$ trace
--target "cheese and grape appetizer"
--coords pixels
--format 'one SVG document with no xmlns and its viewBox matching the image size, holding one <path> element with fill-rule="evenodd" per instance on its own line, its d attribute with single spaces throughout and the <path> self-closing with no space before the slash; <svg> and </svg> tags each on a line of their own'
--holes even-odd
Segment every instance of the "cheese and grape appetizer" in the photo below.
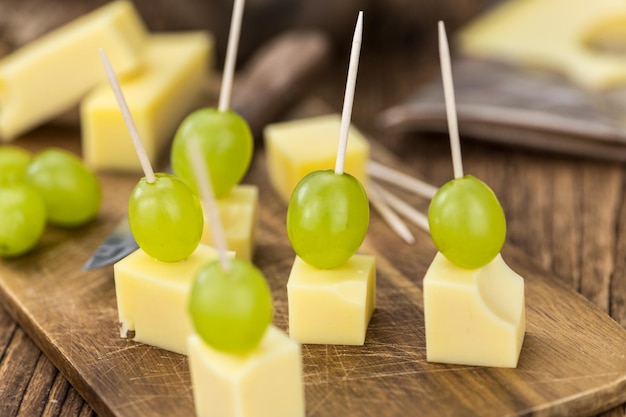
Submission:
<svg viewBox="0 0 626 417">
<path fill-rule="evenodd" d="M 500 254 L 506 236 L 506 222 L 503 209 L 493 191 L 483 182 L 472 176 L 463 174 L 450 67 L 450 60 L 444 26 L 440 21 L 439 28 L 441 62 L 455 178 L 442 186 L 432 199 L 428 214 L 428 222 L 432 238 L 438 251 L 424 278 L 423 285 L 427 361 L 480 366 L 517 367 L 525 332 L 525 302 L 523 278 L 508 267 Z"/>
<path fill-rule="evenodd" d="M 252 260 L 255 247 L 255 237 L 258 220 L 258 187 L 251 185 L 238 185 L 247 171 L 253 155 L 253 138 L 247 123 L 242 117 L 230 110 L 220 110 L 212 108 L 204 108 L 195 111 L 186 117 L 178 129 L 172 146 L 171 161 L 173 172 L 187 183 L 197 193 L 197 186 L 190 163 L 186 155 L 186 150 L 191 141 L 199 140 L 200 151 L 211 171 L 212 185 L 216 191 L 216 196 L 219 200 L 220 213 L 229 246 L 234 250 L 238 258 Z M 201 239 L 204 244 L 215 245 L 209 222 L 205 222 Z"/>
<path fill-rule="evenodd" d="M 296 186 L 289 203 L 286 220 L 288 236 L 296 255 L 287 284 L 289 307 L 289 334 L 301 343 L 337 344 L 363 345 L 371 316 L 375 307 L 375 261 L 373 256 L 355 253 L 363 241 L 369 226 L 369 202 L 363 186 L 354 176 L 344 172 L 344 167 L 362 32 L 362 11 L 356 25 L 350 61 L 335 170 L 319 170 L 306 175 Z"/>
<path fill-rule="evenodd" d="M 173 172 L 187 183 L 197 194 L 198 186 L 188 155 L 187 150 L 191 142 L 198 142 L 199 150 L 209 170 L 215 196 L 220 202 L 220 217 L 225 230 L 228 245 L 235 251 L 238 258 L 249 260 L 253 257 L 257 224 L 258 200 L 258 187 L 251 185 L 239 185 L 249 168 L 254 150 L 254 140 L 247 122 L 237 113 L 229 109 L 243 8 L 243 4 L 233 15 L 233 21 L 231 25 L 218 107 L 198 109 L 187 116 L 178 127 L 171 148 L 171 164 Z M 215 245 L 210 222 L 206 222 L 201 240 L 206 244 Z"/>
<path fill-rule="evenodd" d="M 189 312 L 195 331 L 188 339 L 189 360 L 196 413 L 200 417 L 304 417 L 304 401 L 300 345 L 272 325 L 273 309 L 271 291 L 262 272 L 246 260 L 228 258 L 226 240 L 211 187 L 210 176 L 198 148 L 198 142 L 191 142 L 188 152 L 212 227 L 219 254 L 219 260 L 205 264 L 197 273 L 189 295 Z"/>
<path fill-rule="evenodd" d="M 249 167 L 252 157 L 254 145 L 251 131 L 246 121 L 236 113 L 229 109 L 233 79 L 243 12 L 243 3 L 240 8 L 235 7 L 230 29 L 218 108 L 203 108 L 193 112 L 183 120 L 176 133 L 171 151 L 171 163 L 173 172 L 191 185 L 194 190 L 198 191 L 196 180 L 192 167 L 188 158 L 187 147 L 190 141 L 197 141 L 202 155 L 205 159 L 205 164 L 210 171 L 213 192 L 216 198 L 224 197 L 232 188 L 242 180 Z"/>
<path fill-rule="evenodd" d="M 136 150 L 145 175 L 135 187 L 130 196 L 128 218 L 131 230 L 139 246 L 137 250 L 114 265 L 115 286 L 121 337 L 132 337 L 135 341 L 148 344 L 182 354 L 186 354 L 186 340 L 193 329 L 187 311 L 187 301 L 192 280 L 198 268 L 205 263 L 216 258 L 216 250 L 200 243 L 200 238 L 204 221 L 199 200 L 185 182 L 171 174 L 155 173 L 152 169 L 115 74 L 103 50 L 101 50 L 104 66 Z"/>
<path fill-rule="evenodd" d="M 188 353 L 196 415 L 202 417 L 303 417 L 305 413 L 301 352 L 300 345 L 271 324 L 273 311 L 271 294 L 265 278 L 259 270 L 247 261 L 234 258 L 226 268 L 218 261 L 206 264 L 198 272 L 191 290 L 189 301 L 189 313 L 193 320 L 195 332 L 188 339 Z"/>
</svg>

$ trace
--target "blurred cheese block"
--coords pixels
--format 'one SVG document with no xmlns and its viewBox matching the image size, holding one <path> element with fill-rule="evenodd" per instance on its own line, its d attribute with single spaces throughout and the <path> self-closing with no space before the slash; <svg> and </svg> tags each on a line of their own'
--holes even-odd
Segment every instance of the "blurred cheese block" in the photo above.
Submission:
<svg viewBox="0 0 626 417">
<path fill-rule="evenodd" d="M 437 253 L 424 278 L 423 285 L 427 361 L 467 365 L 515 368 L 517 364 L 525 333 L 525 302 L 523 278 L 508 267 L 500 255 L 484 267 L 473 270 L 461 268 L 448 261 L 441 253 Z"/>
<path fill-rule="evenodd" d="M 131 337 L 136 341 L 186 355 L 186 338 L 194 331 L 187 307 L 187 299 L 196 272 L 203 264 L 217 259 L 216 249 L 201 243 L 193 254 L 185 260 L 171 263 L 159 261 L 147 255 L 143 250 L 139 249 L 114 264 L 114 277 L 119 319 L 121 324 L 120 333 L 122 338 Z"/>
<path fill-rule="evenodd" d="M 148 41 L 144 57 L 142 71 L 120 80 L 122 90 L 151 163 L 157 164 L 164 151 L 168 147 L 178 126 L 187 114 L 200 105 L 202 88 L 209 73 L 209 67 L 212 62 L 213 40 L 206 32 L 181 32 L 177 33 L 152 35 Z M 141 166 L 137 157 L 128 131 L 109 83 L 105 81 L 81 102 L 81 118 L 83 153 L 86 164 L 95 170 L 116 170 L 141 172 Z"/>
<path fill-rule="evenodd" d="M 216 200 L 216 205 L 225 235 L 228 249 L 234 252 L 236 257 L 250 261 L 253 255 L 255 243 L 254 241 L 258 219 L 258 187 L 251 185 L 240 185 L 234 187 L 228 195 Z M 205 220 L 203 233 L 201 241 L 209 245 L 216 246 L 213 237 L 210 221 Z"/>
<path fill-rule="evenodd" d="M 626 2 L 611 0 L 512 0 L 498 5 L 464 29 L 459 38 L 461 50 L 471 56 L 500 59 L 532 68 L 546 69 L 559 72 L 585 88 L 600 89 L 626 83 L 626 58 L 623 54 L 623 49 L 626 45 Z M 599 44 L 617 42 L 616 47 L 622 48 L 622 53 L 614 54 L 598 50 Z"/>
<path fill-rule="evenodd" d="M 341 116 L 337 114 L 331 114 L 316 117 L 272 124 L 265 127 L 264 132 L 264 137 L 269 178 L 272 185 L 285 202 L 288 202 L 294 189 L 300 180 L 307 174 L 316 170 L 334 169 L 340 133 Z M 349 135 L 344 171 L 354 176 L 364 185 L 367 183 L 366 165 L 369 160 L 369 144 L 364 135 L 351 125 Z"/>
<path fill-rule="evenodd" d="M 236 355 L 220 352 L 206 345 L 196 333 L 188 337 L 189 365 L 196 413 L 197 417 L 305 417 L 305 408 L 301 353 L 300 345 L 271 324 L 259 345 L 250 353 L 243 355 Z"/>
<path fill-rule="evenodd" d="M 287 284 L 289 320 L 289 333 L 292 338 L 303 344 L 322 344 L 363 345 L 369 322 L 375 307 L 376 283 L 375 258 L 369 255 L 355 254 L 342 266 L 324 271 L 311 266 L 296 256 Z"/>
<path fill-rule="evenodd" d="M 116 1 L 104 6 L 69 23 L 43 36 L 2 59 L 0 63 L 0 139 L 7 141 L 67 110 L 78 103 L 85 94 L 98 83 L 106 79 L 98 49 L 103 48 L 118 72 L 123 73 L 136 70 L 139 66 L 147 35 L 144 25 L 130 1 Z"/>
</svg>

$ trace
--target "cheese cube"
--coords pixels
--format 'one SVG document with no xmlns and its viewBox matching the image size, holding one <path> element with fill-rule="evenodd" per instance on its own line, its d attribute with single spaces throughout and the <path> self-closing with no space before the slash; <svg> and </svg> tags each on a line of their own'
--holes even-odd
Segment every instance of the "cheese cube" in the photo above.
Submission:
<svg viewBox="0 0 626 417">
<path fill-rule="evenodd" d="M 300 345 L 271 324 L 259 345 L 252 352 L 241 356 L 220 352 L 206 345 L 196 333 L 188 338 L 189 363 L 196 414 L 199 417 L 305 417 L 305 411 L 301 353 Z"/>
<path fill-rule="evenodd" d="M 7 141 L 67 110 L 79 102 L 83 95 L 100 82 L 107 79 L 98 50 L 103 47 L 119 74 L 136 70 L 141 62 L 141 55 L 148 34 L 131 1 L 115 1 L 77 19 L 43 36 L 0 60 L 0 139 Z"/>
<path fill-rule="evenodd" d="M 325 270 L 315 268 L 296 256 L 287 285 L 288 296 L 289 330 L 290 336 L 301 343 L 322 344 L 363 345 L 369 322 L 375 307 L 376 285 L 375 258 L 369 255 L 355 254 L 343 265 L 333 269 Z"/>
<path fill-rule="evenodd" d="M 461 49 L 466 53 L 473 56 L 499 59 L 533 68 L 553 70 L 568 76 L 572 81 L 586 88 L 603 89 L 626 84 L 626 67 L 623 54 L 597 50 L 593 45 L 604 41 L 618 47 L 623 44 L 626 15 L 626 3 L 622 1 L 603 0 L 514 0 L 502 3 L 471 24 L 460 33 Z"/>
<path fill-rule="evenodd" d="M 337 114 L 330 114 L 311 118 L 272 124 L 265 127 L 264 136 L 268 173 L 271 184 L 285 202 L 288 202 L 295 187 L 304 176 L 313 171 L 319 170 L 334 169 L 335 165 L 340 133 L 341 116 Z M 349 132 L 349 138 L 346 152 L 345 171 L 355 177 L 365 186 L 367 180 L 366 166 L 369 159 L 369 143 L 362 133 L 351 125 Z"/>
<path fill-rule="evenodd" d="M 209 74 L 209 67 L 212 57 L 212 38 L 205 32 L 179 32 L 181 33 L 161 34 L 151 36 L 146 48 L 142 71 L 129 77 L 124 77 L 120 80 L 122 89 L 148 157 L 153 165 L 158 164 L 165 151 L 169 146 L 177 128 L 186 115 L 201 104 L 201 86 Z M 95 170 L 113 170 L 141 172 L 142 169 L 127 128 L 110 85 L 105 81 L 81 102 L 81 118 L 83 153 L 86 164 Z"/>
<path fill-rule="evenodd" d="M 524 279 L 507 266 L 500 254 L 484 267 L 472 270 L 460 268 L 449 261 L 439 252 L 434 259 L 424 278 L 423 287 L 427 361 L 449 363 L 455 364 L 515 368 L 517 364 L 525 333 L 525 310 Z"/>
<path fill-rule="evenodd" d="M 139 249 L 114 264 L 114 275 L 119 319 L 121 324 L 120 332 L 122 338 L 129 337 L 129 332 L 135 332 L 132 337 L 135 341 L 155 346 L 178 353 L 186 354 L 186 339 L 192 333 L 193 327 L 188 311 L 187 305 L 189 292 L 197 270 L 206 263 L 217 259 L 216 249 L 201 243 L 196 250 L 185 260 L 171 263 L 158 261 Z"/>
<path fill-rule="evenodd" d="M 258 221 L 258 187 L 251 185 L 236 185 L 228 195 L 216 200 L 216 204 L 222 226 L 224 231 L 228 249 L 234 252 L 238 258 L 250 261 L 252 258 L 255 244 L 254 240 Z M 211 227 L 211 222 L 205 219 L 203 234 L 201 239 L 204 243 L 215 246 L 215 244 Z"/>
</svg>

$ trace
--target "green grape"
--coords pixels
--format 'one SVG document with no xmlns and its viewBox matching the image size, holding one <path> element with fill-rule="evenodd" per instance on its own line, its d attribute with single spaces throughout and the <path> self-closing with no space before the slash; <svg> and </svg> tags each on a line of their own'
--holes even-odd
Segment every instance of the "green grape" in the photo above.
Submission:
<svg viewBox="0 0 626 417">
<path fill-rule="evenodd" d="M 0 187 L 0 257 L 14 257 L 25 253 L 34 247 L 43 232 L 46 221 L 46 215 L 44 202 L 34 188 L 24 183 L 16 183 Z"/>
<path fill-rule="evenodd" d="M 461 178 L 452 180 L 442 186 L 433 198 L 429 207 L 428 217 L 431 236 L 438 250 L 451 262 L 461 267 L 471 269 L 482 267 L 491 261 L 500 251 L 504 243 L 506 234 L 506 222 L 503 210 L 495 194 L 485 183 L 469 174 Z"/>
<path fill-rule="evenodd" d="M 144 177 L 138 183 L 133 190 L 129 200 L 128 215 L 130 227 L 137 244 L 150 256 L 164 262 L 176 262 L 187 258 L 198 246 L 202 233 L 204 220 L 201 206 L 198 198 L 184 182 L 173 175 L 162 173 L 157 173 L 155 182 L 149 183 Z"/>
<path fill-rule="evenodd" d="M 346 173 L 338 175 L 332 170 L 311 172 L 299 182 L 291 197 L 287 214 L 287 230 L 289 239 L 297 255 L 310 265 L 322 269 L 332 269 L 344 263 L 357 251 L 367 232 L 369 221 L 369 203 L 364 189 L 357 179 Z"/>
<path fill-rule="evenodd" d="M 16 146 L 2 146 L 0 149 L 0 185 L 5 184 L 9 184 L 15 182 L 23 181 L 25 176 L 26 170 L 33 156 L 27 151 Z"/>
<path fill-rule="evenodd" d="M 207 344 L 220 351 L 238 354 L 243 354 L 254 348 L 262 338 L 273 317 L 272 295 L 263 274 L 249 262 L 236 258 L 231 260 L 231 268 L 226 272 L 219 261 L 210 262 L 199 270 L 193 283 L 189 298 L 189 311 L 196 331 Z"/>
<path fill-rule="evenodd" d="M 65 227 L 75 227 L 83 225 L 94 218 L 98 213 L 102 199 L 102 193 L 100 184 L 96 176 L 84 166 L 80 158 L 65 150 L 54 148 L 49 148 L 34 156 L 26 172 L 26 182 L 34 186 L 42 197 L 46 207 L 48 219 L 51 223 Z"/>
<path fill-rule="evenodd" d="M 219 198 L 227 194 L 236 184 L 242 180 L 250 164 L 254 146 L 252 134 L 245 120 L 232 111 L 221 112 L 213 108 L 203 108 L 192 113 L 182 122 L 178 129 L 173 142 L 171 153 L 171 165 L 174 173 L 189 184 L 197 191 L 195 176 L 193 169 L 188 159 L 186 147 L 190 140 L 198 140 L 202 152 L 205 158 L 206 165 L 209 169 L 214 195 Z"/>
</svg>

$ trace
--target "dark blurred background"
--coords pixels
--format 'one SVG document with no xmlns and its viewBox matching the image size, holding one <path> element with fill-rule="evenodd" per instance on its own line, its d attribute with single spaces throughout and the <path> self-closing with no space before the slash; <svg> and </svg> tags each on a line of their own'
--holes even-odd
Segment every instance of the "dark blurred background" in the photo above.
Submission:
<svg viewBox="0 0 626 417">
<path fill-rule="evenodd" d="M 246 0 L 239 51 L 241 64 L 262 43 L 278 33 L 291 28 L 318 28 L 329 34 L 339 49 L 348 48 L 358 10 L 364 10 L 366 30 L 365 34 L 364 51 L 385 48 L 418 47 L 425 33 L 432 32 L 434 22 L 442 18 L 450 30 L 467 21 L 495 0 L 258 0 Z M 103 0 L 0 0 L 0 36 L 3 51 L 11 50 L 72 19 L 107 2 Z M 232 0 L 133 0 L 149 28 L 154 31 L 196 29 L 208 29 L 216 35 L 218 59 L 224 54 L 233 2 Z"/>
</svg>

